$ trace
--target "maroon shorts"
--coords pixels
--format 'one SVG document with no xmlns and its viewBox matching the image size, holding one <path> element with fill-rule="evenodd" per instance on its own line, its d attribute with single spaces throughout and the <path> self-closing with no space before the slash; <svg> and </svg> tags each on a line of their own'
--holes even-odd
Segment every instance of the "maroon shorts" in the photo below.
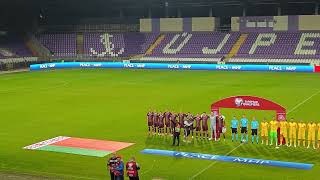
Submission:
<svg viewBox="0 0 320 180">
<path fill-rule="evenodd" d="M 208 126 L 203 126 L 202 129 L 204 131 L 208 131 Z"/>
<path fill-rule="evenodd" d="M 170 123 L 166 123 L 166 127 L 170 127 Z"/>
<path fill-rule="evenodd" d="M 160 128 L 164 128 L 164 124 L 159 124 L 158 128 L 159 127 Z"/>
<path fill-rule="evenodd" d="M 158 124 L 156 123 L 153 124 L 154 127 L 158 127 Z"/>
<path fill-rule="evenodd" d="M 148 126 L 153 126 L 153 122 L 148 122 Z"/>
<path fill-rule="evenodd" d="M 201 131 L 201 127 L 196 127 L 196 131 Z"/>
</svg>

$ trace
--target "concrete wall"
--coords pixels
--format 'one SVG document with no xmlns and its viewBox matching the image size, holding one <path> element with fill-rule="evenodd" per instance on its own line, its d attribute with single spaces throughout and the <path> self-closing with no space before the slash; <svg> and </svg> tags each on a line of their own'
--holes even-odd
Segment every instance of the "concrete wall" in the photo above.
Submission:
<svg viewBox="0 0 320 180">
<path fill-rule="evenodd" d="M 231 20 L 231 31 L 239 31 L 240 23 L 240 18 L 238 17 L 232 17 Z"/>
<path fill-rule="evenodd" d="M 195 17 L 193 18 L 171 18 L 149 19 L 140 19 L 140 32 L 183 32 L 202 31 L 214 31 L 219 24 L 219 19 L 214 17 Z"/>
<path fill-rule="evenodd" d="M 287 31 L 288 29 L 288 16 L 274 16 L 273 19 L 274 19 L 273 30 L 276 31 Z"/>
<path fill-rule="evenodd" d="M 299 21 L 298 26 L 299 26 L 299 30 L 320 30 L 320 15 L 300 15 L 298 20 Z"/>
<path fill-rule="evenodd" d="M 232 17 L 231 22 L 231 30 L 233 31 L 250 32 L 255 32 L 282 31 L 305 31 L 320 30 L 320 15 L 293 15 L 291 16 L 274 16 L 240 17 Z"/>
<path fill-rule="evenodd" d="M 152 19 L 140 19 L 140 32 L 152 32 Z"/>
<path fill-rule="evenodd" d="M 181 18 L 160 18 L 160 32 L 182 32 L 183 30 L 183 19 Z"/>
<path fill-rule="evenodd" d="M 216 18 L 212 17 L 195 17 L 193 18 L 192 19 L 192 31 L 214 31 L 216 27 L 216 21 L 215 23 Z"/>
</svg>

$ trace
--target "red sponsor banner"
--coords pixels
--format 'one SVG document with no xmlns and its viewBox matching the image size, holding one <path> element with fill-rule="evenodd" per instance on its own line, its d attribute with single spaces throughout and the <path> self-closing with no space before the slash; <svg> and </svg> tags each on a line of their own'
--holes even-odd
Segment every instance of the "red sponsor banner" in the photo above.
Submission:
<svg viewBox="0 0 320 180">
<path fill-rule="evenodd" d="M 263 98 L 252 96 L 233 96 L 221 100 L 216 102 L 211 105 L 211 110 L 214 112 L 219 113 L 219 109 L 222 108 L 246 109 L 263 110 L 271 110 L 276 111 L 277 116 L 277 120 L 285 120 L 286 118 L 286 109 L 282 106 L 272 101 Z"/>
<path fill-rule="evenodd" d="M 315 65 L 314 68 L 314 72 L 320 73 L 320 66 Z"/>
</svg>

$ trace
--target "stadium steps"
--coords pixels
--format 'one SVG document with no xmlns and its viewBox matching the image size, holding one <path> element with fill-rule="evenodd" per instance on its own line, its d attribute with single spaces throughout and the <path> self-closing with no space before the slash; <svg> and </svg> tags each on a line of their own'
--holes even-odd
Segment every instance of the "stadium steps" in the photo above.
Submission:
<svg viewBox="0 0 320 180">
<path fill-rule="evenodd" d="M 229 53 L 227 55 L 225 60 L 227 61 L 231 58 L 235 56 L 238 52 L 240 48 L 247 38 L 248 36 L 248 34 L 241 34 L 239 38 L 233 46 Z"/>
<path fill-rule="evenodd" d="M 150 46 L 147 50 L 145 54 L 147 55 L 151 55 L 153 51 L 161 42 L 165 37 L 165 35 L 164 34 L 160 34 L 157 38 L 154 43 L 150 45 Z"/>
<path fill-rule="evenodd" d="M 29 35 L 25 40 L 25 44 L 26 46 L 31 52 L 33 56 L 40 57 L 46 59 L 50 59 L 50 54 L 51 54 L 49 49 L 48 49 L 39 42 L 34 36 L 35 35 Z"/>
<path fill-rule="evenodd" d="M 83 33 L 77 33 L 76 41 L 77 47 L 77 52 L 76 50 L 77 54 L 84 54 L 84 45 L 83 41 L 84 43 L 84 38 Z"/>
</svg>

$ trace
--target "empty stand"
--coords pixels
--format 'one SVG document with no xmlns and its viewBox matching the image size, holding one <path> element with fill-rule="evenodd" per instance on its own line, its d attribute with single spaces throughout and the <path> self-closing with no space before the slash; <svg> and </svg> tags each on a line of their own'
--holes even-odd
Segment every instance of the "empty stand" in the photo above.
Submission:
<svg viewBox="0 0 320 180">
<path fill-rule="evenodd" d="M 181 33 L 163 33 L 165 34 L 152 33 L 83 33 L 83 52 L 86 56 L 101 57 L 133 57 L 141 60 L 160 61 L 179 61 L 183 60 L 194 61 L 219 61 L 223 58 L 231 62 L 258 62 L 300 63 L 306 63 L 320 59 L 320 32 L 272 32 L 264 33 L 254 32 L 243 34 L 239 32 L 231 32 L 227 33 L 223 32 L 185 32 Z M 45 34 L 37 36 L 42 44 L 53 52 L 55 56 L 76 56 L 77 36 L 72 34 Z M 6 50 L 2 49 L 4 55 Z"/>
<path fill-rule="evenodd" d="M 37 36 L 38 40 L 47 48 L 51 51 L 52 55 L 56 57 L 72 57 L 76 56 L 76 51 L 77 47 L 76 42 L 76 33 L 64 33 L 60 34 L 41 34 Z"/>
<path fill-rule="evenodd" d="M 18 39 L 14 38 L 3 38 L 5 39 L 0 39 L 0 58 L 4 58 L 21 57 L 31 57 L 32 55 L 31 51 L 27 48 L 23 40 Z"/>
</svg>

